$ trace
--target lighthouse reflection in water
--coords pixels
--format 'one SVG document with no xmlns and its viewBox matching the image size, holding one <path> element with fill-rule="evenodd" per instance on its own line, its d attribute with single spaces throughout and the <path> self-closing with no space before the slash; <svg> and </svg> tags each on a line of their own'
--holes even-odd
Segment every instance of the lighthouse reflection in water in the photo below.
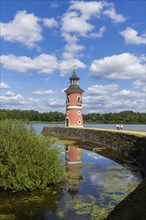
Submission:
<svg viewBox="0 0 146 220">
<path fill-rule="evenodd" d="M 65 152 L 65 157 L 67 166 L 68 182 L 68 190 L 72 197 L 73 198 L 75 194 L 79 193 L 78 192 L 78 186 L 79 182 L 83 179 L 82 176 L 82 165 L 81 167 L 82 159 L 82 149 L 75 146 L 72 146 L 66 145 Z"/>
</svg>

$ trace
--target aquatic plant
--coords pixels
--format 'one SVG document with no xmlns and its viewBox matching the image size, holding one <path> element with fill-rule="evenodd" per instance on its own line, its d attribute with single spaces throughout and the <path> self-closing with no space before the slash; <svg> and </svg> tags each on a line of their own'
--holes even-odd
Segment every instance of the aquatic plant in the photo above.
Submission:
<svg viewBox="0 0 146 220">
<path fill-rule="evenodd" d="M 55 146 L 52 146 L 52 143 L 54 143 L 54 139 L 49 137 L 45 137 L 42 135 L 37 135 L 34 129 L 30 126 L 18 121 L 5 120 L 1 121 L 0 130 L 0 190 L 12 190 L 13 192 L 22 191 L 30 191 L 38 189 L 45 189 L 48 185 L 52 184 L 56 184 L 62 181 L 65 177 L 64 172 L 65 174 L 59 151 Z"/>
</svg>

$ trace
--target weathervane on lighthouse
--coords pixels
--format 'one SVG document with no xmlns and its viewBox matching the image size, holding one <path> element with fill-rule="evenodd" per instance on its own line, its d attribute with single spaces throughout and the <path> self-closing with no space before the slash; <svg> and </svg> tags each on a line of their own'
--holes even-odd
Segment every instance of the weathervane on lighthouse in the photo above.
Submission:
<svg viewBox="0 0 146 220">
<path fill-rule="evenodd" d="M 79 87 L 78 82 L 80 78 L 76 75 L 75 70 L 75 69 L 77 66 L 78 65 L 74 65 L 74 68 L 72 76 L 68 79 L 70 79 L 70 84 L 69 88 L 65 90 L 66 96 L 66 114 L 65 123 L 65 127 L 83 127 L 83 123 L 82 108 L 82 94 L 84 91 Z"/>
</svg>

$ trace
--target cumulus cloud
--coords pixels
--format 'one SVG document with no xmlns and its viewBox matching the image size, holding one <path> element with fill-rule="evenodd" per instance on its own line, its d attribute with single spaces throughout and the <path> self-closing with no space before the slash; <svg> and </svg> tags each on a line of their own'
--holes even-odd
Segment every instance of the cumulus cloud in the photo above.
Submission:
<svg viewBox="0 0 146 220">
<path fill-rule="evenodd" d="M 137 31 L 130 27 L 127 27 L 126 29 L 120 32 L 120 34 L 124 37 L 126 44 L 131 44 L 135 45 L 142 44 L 146 44 L 146 34 L 144 34 L 141 36 L 139 36 Z"/>
<path fill-rule="evenodd" d="M 65 76 L 67 73 L 72 72 L 73 69 L 75 65 L 76 65 L 78 69 L 84 69 L 86 66 L 84 63 L 77 59 L 71 59 L 67 60 L 64 60 L 60 62 L 59 67 L 59 68 L 61 72 L 61 76 Z"/>
<path fill-rule="evenodd" d="M 70 6 L 69 9 L 70 10 L 75 10 L 79 11 L 84 19 L 87 20 L 91 18 L 92 16 L 96 16 L 100 14 L 103 8 L 104 4 L 104 2 L 100 1 L 96 2 L 98 1 L 86 1 L 88 2 L 82 1 L 72 1 Z"/>
<path fill-rule="evenodd" d="M 91 95 L 102 95 L 109 94 L 109 93 L 118 89 L 118 85 L 116 84 L 112 84 L 108 85 L 94 85 L 90 87 L 88 87 L 87 93 Z"/>
<path fill-rule="evenodd" d="M 142 92 L 135 90 L 128 90 L 124 89 L 120 91 L 113 94 L 113 96 L 119 97 L 122 98 L 126 98 L 135 99 L 136 98 L 137 99 L 142 98 L 140 99 L 144 99 L 144 92 L 140 91 Z"/>
<path fill-rule="evenodd" d="M 24 97 L 20 94 L 17 94 L 17 95 L 13 93 L 14 94 L 12 94 L 9 96 L 10 95 L 0 96 L 1 102 L 1 106 L 2 108 L 5 107 L 3 108 L 7 107 L 12 106 L 10 107 L 20 105 L 24 105 L 25 103 Z"/>
<path fill-rule="evenodd" d="M 2 55 L 1 58 L 1 62 L 6 69 L 15 71 L 20 72 L 26 72 L 30 71 L 35 70 L 41 73 L 46 73 L 50 74 L 55 70 L 56 70 L 58 66 L 58 62 L 56 57 L 52 55 L 44 54 L 39 55 L 38 57 L 32 58 L 25 56 L 20 56 L 18 57 L 12 54 L 8 54 L 10 55 Z"/>
<path fill-rule="evenodd" d="M 8 90 L 5 94 L 5 96 L 12 96 L 10 97 L 15 96 L 15 93 L 9 90 L 9 92 Z"/>
<path fill-rule="evenodd" d="M 110 80 L 123 79 L 136 79 L 138 78 L 143 79 L 145 74 L 145 65 L 141 59 L 142 58 L 129 53 L 122 53 L 122 54 L 110 56 L 111 57 L 104 57 L 103 59 L 99 59 L 92 61 L 90 68 L 90 73 L 92 77 L 97 78 L 97 79 L 102 78 Z"/>
<path fill-rule="evenodd" d="M 112 7 L 108 9 L 103 12 L 103 14 L 110 18 L 113 22 L 117 23 L 121 23 L 126 21 L 126 17 L 125 17 L 121 14 L 117 14 L 115 9 L 116 8 Z"/>
<path fill-rule="evenodd" d="M 67 59 L 74 58 L 78 58 L 83 55 L 79 53 L 84 49 L 84 46 L 80 44 L 79 39 L 83 37 L 86 38 L 101 38 L 103 37 L 106 30 L 106 26 L 99 26 L 97 31 L 96 26 L 92 23 L 93 16 L 95 20 L 103 19 L 104 17 L 108 17 L 113 21 L 118 23 L 119 22 L 123 22 L 127 19 L 122 15 L 117 13 L 115 7 L 113 3 L 109 3 L 105 1 L 71 1 L 68 9 L 66 13 L 64 13 L 61 19 L 61 29 L 62 35 L 66 42 L 66 44 L 64 48 L 63 58 Z M 71 37 L 67 37 L 67 35 L 73 36 L 71 40 Z M 70 38 L 70 40 L 67 39 Z"/>
<path fill-rule="evenodd" d="M 59 98 L 51 98 L 45 99 L 47 98 L 42 98 L 26 97 L 20 94 L 16 94 L 10 91 L 4 95 L 0 96 L 1 104 L 1 108 L 3 108 L 8 109 L 6 108 L 15 109 L 31 109 L 39 111 L 46 111 L 44 112 L 52 111 L 56 111 L 56 107 L 57 109 L 57 111 L 65 111 L 65 99 Z"/>
<path fill-rule="evenodd" d="M 3 22 L 0 23 L 1 27 L 1 36 L 4 40 L 12 42 L 17 42 L 22 43 L 29 48 L 31 48 L 36 47 L 36 43 L 42 40 L 43 39 L 42 34 L 42 29 L 38 22 L 39 22 L 39 18 L 32 13 L 27 13 L 27 11 L 18 11 L 13 20 L 7 23 L 3 23 Z"/>
<path fill-rule="evenodd" d="M 81 36 L 85 36 L 87 32 L 89 32 L 93 30 L 94 26 L 89 23 L 83 18 L 79 16 L 78 15 L 76 12 L 67 12 L 62 18 L 62 26 L 61 30 L 64 32 L 74 32 L 80 34 Z"/>
<path fill-rule="evenodd" d="M 45 18 L 43 19 L 42 20 L 42 21 L 45 27 L 46 26 L 48 28 L 58 27 L 58 22 L 53 18 L 47 19 L 49 18 Z"/>
<path fill-rule="evenodd" d="M 84 48 L 85 47 L 77 42 L 79 41 L 77 37 L 77 36 L 69 34 L 70 33 L 63 32 L 62 35 L 66 42 L 66 44 L 64 48 L 63 57 L 65 60 L 72 59 L 75 57 L 78 57 L 78 55 L 80 56 L 79 54 Z"/>
<path fill-rule="evenodd" d="M 34 89 L 33 94 L 42 95 L 53 95 L 57 92 L 51 89 L 49 90 L 37 89 L 39 90 L 35 90 Z"/>
<path fill-rule="evenodd" d="M 95 30 L 95 26 L 90 23 L 90 21 L 94 16 L 96 19 L 100 19 L 104 16 L 108 17 L 113 21 L 118 23 L 119 22 L 123 22 L 127 19 L 122 15 L 117 13 L 115 8 L 113 4 L 103 1 L 97 1 L 99 2 L 93 1 L 72 1 L 70 4 L 68 11 L 63 15 L 62 20 L 62 25 L 61 30 L 64 32 L 75 32 L 79 34 L 81 36 L 88 36 L 86 35 L 90 33 L 88 32 L 92 32 Z"/>
<path fill-rule="evenodd" d="M 10 87 L 9 85 L 3 82 L 0 82 L 0 89 L 6 89 Z"/>
<path fill-rule="evenodd" d="M 144 91 L 134 90 L 135 89 L 127 90 L 123 89 L 119 91 L 117 90 L 109 91 L 109 93 L 94 94 L 90 94 L 87 96 L 83 96 L 83 108 L 84 112 L 96 112 L 100 113 L 111 112 L 117 112 L 122 111 L 126 109 L 129 109 L 135 111 L 144 112 L 145 110 L 145 93 Z"/>
<path fill-rule="evenodd" d="M 10 70 L 24 73 L 26 72 L 33 71 L 37 71 L 40 73 L 51 74 L 56 70 L 60 71 L 61 72 L 61 76 L 63 76 L 67 74 L 71 71 L 73 70 L 73 66 L 76 65 L 78 69 L 82 69 L 86 67 L 86 65 L 78 59 L 70 58 L 70 60 L 68 56 L 68 59 L 58 61 L 56 57 L 52 55 L 44 54 L 42 54 L 37 57 L 32 58 L 30 57 L 24 56 L 20 56 L 18 57 L 12 54 L 8 54 L 10 55 L 2 55 L 0 61 L 4 68 Z"/>
<path fill-rule="evenodd" d="M 146 89 L 146 84 L 145 80 L 143 81 L 139 79 L 138 79 L 134 81 L 133 84 L 134 88 L 138 88 L 144 90 Z"/>
<path fill-rule="evenodd" d="M 102 38 L 106 30 L 106 28 L 107 27 L 103 26 L 101 27 L 100 27 L 98 32 L 96 33 L 91 33 L 89 37 L 96 38 Z"/>
</svg>

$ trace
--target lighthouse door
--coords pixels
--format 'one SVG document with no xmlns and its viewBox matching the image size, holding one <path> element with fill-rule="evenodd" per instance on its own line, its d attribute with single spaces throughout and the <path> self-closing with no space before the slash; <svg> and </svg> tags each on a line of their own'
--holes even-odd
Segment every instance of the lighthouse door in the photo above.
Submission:
<svg viewBox="0 0 146 220">
<path fill-rule="evenodd" d="M 66 127 L 69 127 L 69 119 L 67 117 L 66 122 Z"/>
</svg>

